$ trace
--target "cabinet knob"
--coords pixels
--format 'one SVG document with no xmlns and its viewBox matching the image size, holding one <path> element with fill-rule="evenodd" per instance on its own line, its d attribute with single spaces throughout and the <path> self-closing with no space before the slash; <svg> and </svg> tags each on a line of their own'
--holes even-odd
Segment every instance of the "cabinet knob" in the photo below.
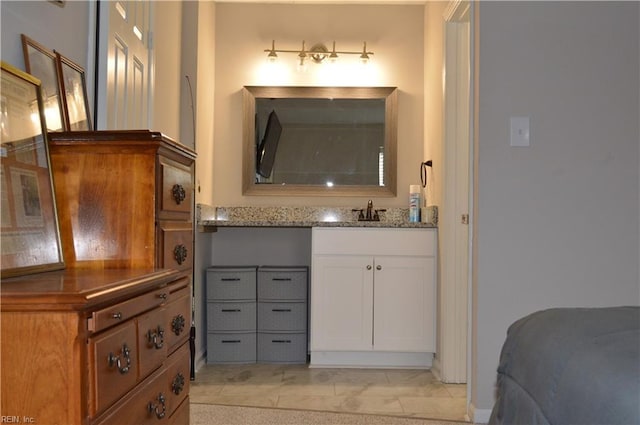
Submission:
<svg viewBox="0 0 640 425">
<path fill-rule="evenodd" d="M 186 192 L 183 186 L 179 184 L 175 184 L 172 189 L 172 194 L 175 201 L 178 205 L 182 203 L 186 198 Z"/>
<path fill-rule="evenodd" d="M 117 356 L 112 353 L 109 353 L 108 358 L 108 363 L 109 367 L 113 367 L 115 365 L 121 374 L 125 374 L 129 372 L 131 363 L 130 352 L 126 344 L 123 344 L 121 353 L 125 363 L 126 363 L 126 366 L 123 366 L 123 361 L 120 356 Z"/>
<path fill-rule="evenodd" d="M 174 258 L 178 264 L 178 265 L 182 265 L 182 263 L 186 261 L 188 253 L 187 249 L 184 245 L 180 244 L 174 248 Z"/>
<path fill-rule="evenodd" d="M 377 265 L 376 268 L 377 271 L 382 270 L 382 266 L 381 265 Z"/>
<path fill-rule="evenodd" d="M 177 374 L 172 383 L 172 390 L 174 394 L 179 395 L 182 390 L 184 389 L 185 383 L 185 378 L 181 373 L 177 373 Z"/>
<path fill-rule="evenodd" d="M 160 419 L 164 418 L 166 411 L 166 400 L 163 394 L 159 393 L 158 397 L 155 399 L 159 402 L 157 404 L 153 401 L 148 403 L 148 411 L 151 413 L 155 413 L 156 417 Z"/>
<path fill-rule="evenodd" d="M 372 268 L 372 266 L 371 265 L 367 265 L 366 268 L 367 270 L 371 270 Z"/>
<path fill-rule="evenodd" d="M 176 336 L 181 334 L 185 327 L 186 321 L 183 315 L 179 314 L 173 318 L 172 323 L 172 330 Z"/>
</svg>

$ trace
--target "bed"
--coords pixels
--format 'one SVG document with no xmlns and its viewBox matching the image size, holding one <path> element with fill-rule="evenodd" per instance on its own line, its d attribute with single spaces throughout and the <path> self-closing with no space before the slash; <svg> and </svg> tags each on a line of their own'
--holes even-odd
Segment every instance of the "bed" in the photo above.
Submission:
<svg viewBox="0 0 640 425">
<path fill-rule="evenodd" d="M 498 369 L 497 398 L 488 423 L 498 425 L 544 424 L 549 425 L 571 424 L 582 425 L 594 424 L 625 425 L 640 424 L 640 307 L 612 307 L 608 308 L 559 308 L 539 311 L 518 320 L 509 327 L 506 340 L 502 348 Z"/>
</svg>

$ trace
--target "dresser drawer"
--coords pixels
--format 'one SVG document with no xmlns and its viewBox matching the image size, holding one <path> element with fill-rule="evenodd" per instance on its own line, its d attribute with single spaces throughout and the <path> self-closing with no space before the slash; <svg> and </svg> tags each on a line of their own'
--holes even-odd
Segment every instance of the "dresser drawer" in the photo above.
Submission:
<svg viewBox="0 0 640 425">
<path fill-rule="evenodd" d="M 95 337 L 89 339 L 90 359 L 90 382 L 91 414 L 94 415 L 108 407 L 137 383 L 137 368 L 136 325 L 134 321 L 130 321 Z"/>
<path fill-rule="evenodd" d="M 252 302 L 235 302 L 207 303 L 207 331 L 248 331 L 255 330 L 257 314 L 256 311 L 256 301 Z"/>
<path fill-rule="evenodd" d="M 193 266 L 193 231 L 190 223 L 174 222 L 160 222 L 158 229 L 159 235 L 158 239 L 159 267 L 166 268 L 171 268 L 179 270 L 190 270 Z"/>
<path fill-rule="evenodd" d="M 208 268 L 206 280 L 207 288 L 206 294 L 208 300 L 255 300 L 256 296 L 256 267 L 245 267 L 243 268 Z"/>
<path fill-rule="evenodd" d="M 307 306 L 306 302 L 283 302 L 279 303 L 273 302 L 258 302 L 258 331 L 306 331 L 307 327 Z"/>
<path fill-rule="evenodd" d="M 207 363 L 254 363 L 256 360 L 256 332 L 249 333 L 207 333 Z"/>
<path fill-rule="evenodd" d="M 168 291 L 165 287 L 155 290 L 103 309 L 93 312 L 89 322 L 89 331 L 97 332 L 126 321 L 126 320 L 160 305 L 168 297 Z"/>
<path fill-rule="evenodd" d="M 161 178 L 159 190 L 160 190 L 159 202 L 160 202 L 158 214 L 160 218 L 182 218 L 187 220 L 191 217 L 193 200 L 192 202 L 193 189 L 192 171 L 190 167 L 162 156 L 158 157 Z"/>
<path fill-rule="evenodd" d="M 187 286 L 175 292 L 170 295 L 170 302 L 166 305 L 167 313 L 167 331 L 165 335 L 165 339 L 169 354 L 179 345 L 187 340 L 189 336 L 191 313 L 191 287 Z"/>
<path fill-rule="evenodd" d="M 307 268 L 287 268 L 265 267 L 259 267 L 258 274 L 257 294 L 258 300 L 306 300 L 307 296 Z"/>
<path fill-rule="evenodd" d="M 167 380 L 165 385 L 167 397 L 167 412 L 170 417 L 188 395 L 190 386 L 190 353 L 188 344 L 183 344 L 175 353 L 170 356 L 166 363 L 166 374 Z"/>
<path fill-rule="evenodd" d="M 137 387 L 127 397 L 104 414 L 93 425 L 147 425 L 166 422 L 168 417 L 167 402 L 167 391 L 165 387 L 167 377 L 165 369 L 160 369 Z"/>
<path fill-rule="evenodd" d="M 155 369 L 161 366 L 167 355 L 167 329 L 166 325 L 167 321 L 165 308 L 158 308 L 137 318 L 138 338 L 138 379 L 141 380 Z"/>
<path fill-rule="evenodd" d="M 306 333 L 258 333 L 257 338 L 257 361 L 269 363 L 306 363 L 307 351 L 307 340 Z"/>
<path fill-rule="evenodd" d="M 188 396 L 182 403 L 175 411 L 169 419 L 168 425 L 189 425 L 190 421 L 190 404 Z"/>
</svg>

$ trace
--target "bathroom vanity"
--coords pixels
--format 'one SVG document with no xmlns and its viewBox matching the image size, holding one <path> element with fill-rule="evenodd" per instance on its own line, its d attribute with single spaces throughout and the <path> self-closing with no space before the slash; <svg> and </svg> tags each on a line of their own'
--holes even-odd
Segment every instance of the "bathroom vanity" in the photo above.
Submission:
<svg viewBox="0 0 640 425">
<path fill-rule="evenodd" d="M 437 229 L 433 223 L 411 223 L 407 221 L 408 210 L 391 208 L 383 213 L 381 221 L 357 221 L 357 213 L 345 208 L 289 207 L 236 207 L 219 209 L 209 216 L 201 216 L 199 222 L 203 229 L 219 232 L 212 235 L 214 266 L 240 265 L 242 261 L 263 265 L 297 265 L 310 267 L 309 315 L 310 367 L 380 367 L 429 368 L 435 352 L 436 310 Z"/>
</svg>

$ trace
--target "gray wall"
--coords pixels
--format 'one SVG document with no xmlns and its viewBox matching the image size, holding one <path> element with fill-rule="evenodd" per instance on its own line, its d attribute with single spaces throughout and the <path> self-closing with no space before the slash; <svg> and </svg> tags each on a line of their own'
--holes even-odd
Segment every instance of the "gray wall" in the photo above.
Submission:
<svg viewBox="0 0 640 425">
<path fill-rule="evenodd" d="M 499 353 L 508 325 L 518 318 L 539 309 L 562 306 L 640 305 L 639 274 L 639 93 L 639 2 L 479 2 L 479 131 L 476 149 L 477 161 L 476 257 L 473 302 L 475 320 L 472 401 L 477 409 L 492 408 Z M 531 147 L 509 147 L 509 116 L 530 116 L 531 128 Z"/>
</svg>

